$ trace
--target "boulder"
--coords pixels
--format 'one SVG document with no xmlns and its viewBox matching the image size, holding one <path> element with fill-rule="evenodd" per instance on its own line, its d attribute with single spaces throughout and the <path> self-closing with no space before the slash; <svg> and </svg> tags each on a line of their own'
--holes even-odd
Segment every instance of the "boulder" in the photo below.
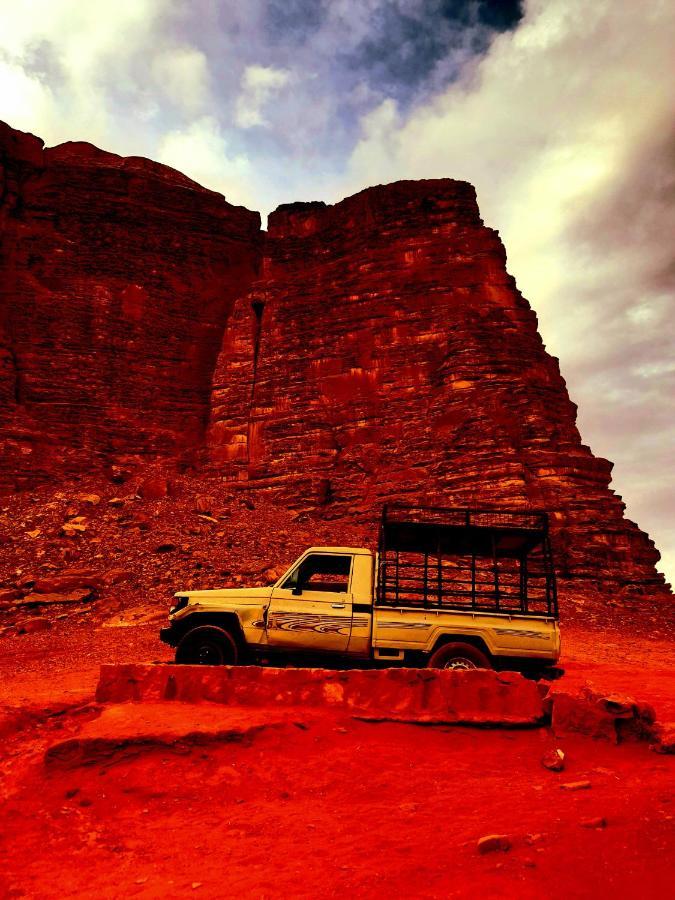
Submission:
<svg viewBox="0 0 675 900">
<path fill-rule="evenodd" d="M 57 575 L 42 577 L 36 580 L 34 586 L 34 591 L 38 593 L 62 593 L 85 588 L 99 589 L 103 583 L 103 578 L 100 574 L 85 570 L 70 570 Z"/>
<path fill-rule="evenodd" d="M 546 707 L 551 710 L 552 728 L 556 735 L 579 733 L 595 738 L 608 740 L 615 743 L 632 737 L 640 739 L 650 737 L 653 733 L 655 716 L 653 708 L 649 704 L 637 702 L 632 698 L 617 694 L 603 695 L 587 684 L 576 690 L 568 691 L 563 684 L 558 683 L 551 686 L 545 700 Z"/>
</svg>

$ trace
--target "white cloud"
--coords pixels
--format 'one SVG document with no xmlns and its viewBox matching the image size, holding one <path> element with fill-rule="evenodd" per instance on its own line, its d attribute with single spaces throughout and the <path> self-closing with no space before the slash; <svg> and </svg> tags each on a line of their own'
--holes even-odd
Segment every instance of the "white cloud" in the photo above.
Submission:
<svg viewBox="0 0 675 900">
<path fill-rule="evenodd" d="M 250 65 L 244 70 L 241 86 L 241 92 L 237 100 L 235 112 L 235 121 L 239 128 L 248 128 L 265 125 L 266 121 L 264 115 L 265 107 L 273 98 L 289 81 L 290 73 L 286 70 L 258 65 Z"/>
<path fill-rule="evenodd" d="M 169 132 L 163 136 L 158 146 L 157 160 L 171 166 L 196 181 L 224 194 L 230 203 L 248 205 L 251 200 L 248 184 L 251 176 L 251 168 L 249 160 L 243 155 L 230 155 L 226 141 L 216 120 L 211 117 L 203 117 L 184 129 Z"/>
<path fill-rule="evenodd" d="M 49 118 L 49 110 L 52 100 L 49 89 L 36 78 L 32 77 L 19 66 L 5 61 L 0 58 L 0 118 L 10 123 L 21 130 L 30 130 L 35 127 L 36 120 L 43 122 Z"/>
<path fill-rule="evenodd" d="M 152 72 L 158 89 L 187 114 L 201 113 L 209 104 L 210 96 L 208 62 L 204 54 L 192 47 L 178 47 L 164 50 L 157 54 L 152 63 Z"/>
<path fill-rule="evenodd" d="M 0 96 L 0 117 L 16 127 L 38 132 L 49 144 L 75 139 L 86 139 L 119 152 L 125 152 L 125 133 L 114 121 L 113 92 L 123 90 L 133 93 L 139 89 L 132 76 L 131 61 L 150 41 L 156 19 L 169 0 L 118 0 L 96 3 L 83 3 L 78 0 L 24 0 L 20 3 L 0 3 L 0 58 L 3 68 Z"/>
</svg>

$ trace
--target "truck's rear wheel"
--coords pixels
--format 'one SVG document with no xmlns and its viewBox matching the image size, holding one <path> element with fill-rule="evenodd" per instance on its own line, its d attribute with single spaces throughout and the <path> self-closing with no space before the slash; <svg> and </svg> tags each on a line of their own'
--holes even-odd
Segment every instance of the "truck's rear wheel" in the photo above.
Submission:
<svg viewBox="0 0 675 900">
<path fill-rule="evenodd" d="M 431 655 L 426 666 L 431 668 L 457 670 L 484 669 L 492 669 L 493 667 L 487 655 L 472 645 L 460 642 L 451 642 L 443 645 Z"/>
<path fill-rule="evenodd" d="M 194 628 L 187 632 L 177 646 L 175 659 L 177 664 L 206 665 L 236 665 L 238 658 L 238 648 L 232 636 L 225 629 L 215 626 L 204 625 Z"/>
</svg>

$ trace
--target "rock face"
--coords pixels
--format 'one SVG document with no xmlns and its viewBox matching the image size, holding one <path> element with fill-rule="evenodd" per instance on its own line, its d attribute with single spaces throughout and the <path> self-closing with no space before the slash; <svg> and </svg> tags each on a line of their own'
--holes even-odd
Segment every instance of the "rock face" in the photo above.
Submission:
<svg viewBox="0 0 675 900">
<path fill-rule="evenodd" d="M 179 453 L 201 443 L 208 413 L 211 376 L 232 302 L 249 284 L 259 258 L 259 215 L 232 205 L 169 168 L 139 158 L 124 159 L 83 143 L 70 143 L 44 150 L 41 139 L 0 126 L 0 488 L 11 491 L 61 471 L 76 470 L 121 454 Z"/>
<path fill-rule="evenodd" d="M 260 232 L 259 215 L 233 205 L 174 171 L 143 159 L 118 157 L 83 143 L 44 149 L 42 141 L 0 125 L 0 493 L 133 456 L 199 462 L 236 485 L 256 486 L 295 508 L 319 507 L 325 517 L 374 518 L 382 501 L 398 498 L 437 504 L 530 506 L 550 510 L 559 570 L 581 596 L 585 591 L 666 594 L 653 543 L 623 516 L 623 503 L 609 488 L 611 464 L 582 445 L 564 381 L 538 335 L 536 317 L 507 272 L 505 251 L 496 232 L 483 225 L 471 185 L 447 179 L 373 187 L 330 207 L 320 203 L 284 205 L 270 216 L 268 233 Z"/>
<path fill-rule="evenodd" d="M 593 456 L 581 440 L 575 424 L 576 413 L 555 359 L 548 355 L 538 334 L 536 317 L 507 272 L 505 251 L 496 232 L 483 226 L 473 189 L 469 184 L 445 179 L 372 187 L 329 208 L 322 204 L 296 204 L 281 207 L 270 216 L 261 277 L 234 306 L 215 373 L 209 441 L 210 462 L 233 480 L 250 480 L 278 491 L 290 505 L 324 504 L 327 514 L 366 515 L 388 499 L 401 498 L 441 505 L 489 505 L 528 506 L 550 510 L 560 574 L 573 576 L 576 590 L 583 583 L 606 590 L 659 591 L 664 581 L 653 569 L 658 555 L 649 539 L 623 516 L 623 503 L 609 488 L 611 463 Z"/>
</svg>

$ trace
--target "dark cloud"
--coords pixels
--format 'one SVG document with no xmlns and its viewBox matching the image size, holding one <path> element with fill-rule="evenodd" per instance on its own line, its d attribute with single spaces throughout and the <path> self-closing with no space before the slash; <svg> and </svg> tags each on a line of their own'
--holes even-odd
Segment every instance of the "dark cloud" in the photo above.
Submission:
<svg viewBox="0 0 675 900">
<path fill-rule="evenodd" d="M 379 94 L 396 98 L 403 103 L 419 95 L 426 83 L 433 80 L 434 90 L 458 77 L 466 57 L 477 57 L 486 51 L 495 33 L 514 27 L 523 15 L 519 2 L 500 3 L 495 0 L 427 0 L 411 2 L 385 2 L 372 10 L 368 35 L 344 56 L 345 68 L 368 78 Z M 454 65 L 440 67 L 441 78 L 437 77 L 439 63 L 454 59 Z"/>
<path fill-rule="evenodd" d="M 327 3 L 320 0 L 268 0 L 265 6 L 263 21 L 267 38 L 271 45 L 289 42 L 296 45 L 304 43 L 312 33 L 316 32 L 325 21 L 327 13 Z"/>
</svg>

